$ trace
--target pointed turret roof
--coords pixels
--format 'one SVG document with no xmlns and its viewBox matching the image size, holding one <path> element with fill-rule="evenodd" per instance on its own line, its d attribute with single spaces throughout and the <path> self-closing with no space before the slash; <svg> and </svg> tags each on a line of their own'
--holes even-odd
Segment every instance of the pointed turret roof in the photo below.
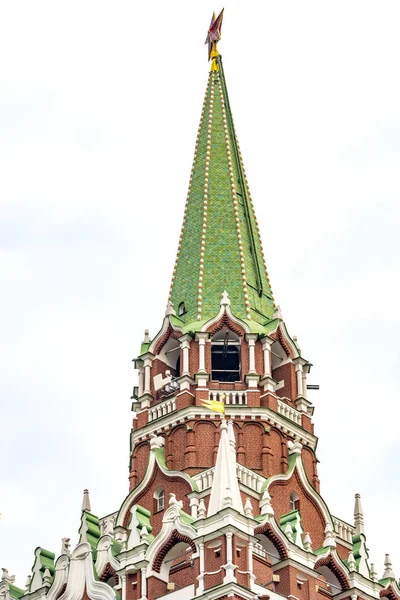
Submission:
<svg viewBox="0 0 400 600">
<path fill-rule="evenodd" d="M 243 319 L 255 321 L 262 325 L 272 319 L 274 311 L 274 301 L 266 268 L 259 231 L 232 117 L 221 57 L 215 47 L 212 54 L 213 61 L 208 81 L 196 143 L 195 151 L 178 250 L 171 285 L 169 299 L 179 315 L 179 305 L 184 304 L 185 312 L 181 317 L 186 325 L 193 322 L 204 322 L 218 313 L 221 295 L 225 289 L 229 293 L 233 315 Z"/>
<path fill-rule="evenodd" d="M 224 508 L 230 506 L 243 514 L 243 506 L 237 477 L 235 439 L 232 421 L 226 422 L 224 418 L 221 422 L 221 433 L 216 461 L 215 469 L 208 510 L 208 516 L 215 514 Z"/>
</svg>

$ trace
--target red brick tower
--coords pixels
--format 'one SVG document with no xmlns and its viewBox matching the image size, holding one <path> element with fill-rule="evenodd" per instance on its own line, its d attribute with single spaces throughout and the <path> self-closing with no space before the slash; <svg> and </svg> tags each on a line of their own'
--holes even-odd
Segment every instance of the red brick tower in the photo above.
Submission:
<svg viewBox="0 0 400 600">
<path fill-rule="evenodd" d="M 159 332 L 151 340 L 147 332 L 135 364 L 139 374 L 139 386 L 134 390 L 129 493 L 118 511 L 99 520 L 92 512 L 85 493 L 79 544 L 71 555 L 64 539 L 63 553 L 55 563 L 53 554 L 38 547 L 27 597 L 54 600 L 110 600 L 269 599 L 288 598 L 299 600 L 391 598 L 400 599 L 399 591 L 387 556 L 383 580 L 378 581 L 373 565 L 369 565 L 360 498 L 356 496 L 354 525 L 332 516 L 320 492 L 315 451 L 317 442 L 312 422 L 313 408 L 307 397 L 307 376 L 311 366 L 289 333 L 274 301 L 264 259 L 260 236 L 233 122 L 221 58 L 217 49 L 223 14 L 212 20 L 207 39 L 211 64 L 167 309 Z M 10 582 L 0 584 L 0 593 L 16 599 L 23 595 Z"/>
</svg>

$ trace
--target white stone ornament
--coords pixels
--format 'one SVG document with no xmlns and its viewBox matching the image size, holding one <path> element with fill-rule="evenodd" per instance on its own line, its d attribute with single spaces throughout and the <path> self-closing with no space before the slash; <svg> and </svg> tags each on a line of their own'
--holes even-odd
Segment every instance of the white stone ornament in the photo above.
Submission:
<svg viewBox="0 0 400 600">
<path fill-rule="evenodd" d="M 245 516 L 249 517 L 253 517 L 253 508 L 249 497 L 247 497 L 246 500 L 245 504 L 244 509 Z"/>
<path fill-rule="evenodd" d="M 269 490 L 265 490 L 263 494 L 263 498 L 260 500 L 260 504 L 261 514 L 266 516 L 271 517 L 274 515 L 274 511 L 272 506 L 271 503 L 271 497 L 268 491 Z"/>
<path fill-rule="evenodd" d="M 70 538 L 65 537 L 61 539 L 63 540 L 62 541 L 61 554 L 66 554 L 64 555 L 70 556 L 71 555 L 70 548 Z"/>
<path fill-rule="evenodd" d="M 287 523 L 285 527 L 284 532 L 290 542 L 294 543 L 294 538 L 292 529 L 290 523 Z"/>
<path fill-rule="evenodd" d="M 206 507 L 205 503 L 203 499 L 200 499 L 199 503 L 198 512 L 198 519 L 202 519 L 206 518 Z"/>
<path fill-rule="evenodd" d="M 26 592 L 27 591 L 31 590 L 30 589 L 31 579 L 32 579 L 31 575 L 28 575 L 25 585 Z"/>
<path fill-rule="evenodd" d="M 165 442 L 165 440 L 162 436 L 158 436 L 154 433 L 150 435 L 150 449 L 154 451 L 164 446 Z"/>
<path fill-rule="evenodd" d="M 48 568 L 46 568 L 44 572 L 43 579 L 43 586 L 50 587 L 52 580 L 50 572 Z"/>
<path fill-rule="evenodd" d="M 290 455 L 294 454 L 298 454 L 301 455 L 303 445 L 297 440 L 291 441 L 290 439 L 287 443 L 289 456 Z"/>
<path fill-rule="evenodd" d="M 304 550 L 306 550 L 308 552 L 312 552 L 312 543 L 310 535 L 307 531 L 306 533 L 305 531 L 303 539 L 303 544 Z"/>
<path fill-rule="evenodd" d="M 351 550 L 348 557 L 348 567 L 351 572 L 356 571 L 356 563 L 353 552 Z"/>
<path fill-rule="evenodd" d="M 173 307 L 173 305 L 171 301 L 169 300 L 167 304 L 166 310 L 165 312 L 165 316 L 167 317 L 171 315 L 177 316 L 176 315 L 176 313 Z"/>
<path fill-rule="evenodd" d="M 378 575 L 376 571 L 375 566 L 372 562 L 371 564 L 370 573 L 370 579 L 373 581 L 377 581 L 378 579 Z"/>
<path fill-rule="evenodd" d="M 395 579 L 395 575 L 393 570 L 392 567 L 392 563 L 389 554 L 385 554 L 385 559 L 384 564 L 385 568 L 382 579 Z"/>
<path fill-rule="evenodd" d="M 331 524 L 329 522 L 326 524 L 325 531 L 325 536 L 324 540 L 323 547 L 336 547 L 336 544 L 335 535 Z"/>
<path fill-rule="evenodd" d="M 220 304 L 222 306 L 230 306 L 230 302 L 231 303 L 227 292 L 225 289 L 224 292 L 222 294 L 222 298 Z"/>
</svg>

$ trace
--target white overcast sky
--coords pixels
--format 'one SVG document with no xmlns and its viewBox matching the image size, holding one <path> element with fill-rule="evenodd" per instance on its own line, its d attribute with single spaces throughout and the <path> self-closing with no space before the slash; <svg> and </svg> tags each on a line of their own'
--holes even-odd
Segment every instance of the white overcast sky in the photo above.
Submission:
<svg viewBox="0 0 400 600">
<path fill-rule="evenodd" d="M 131 391 L 135 380 L 131 359 L 137 355 L 145 327 L 154 335 L 161 325 L 178 238 L 208 68 L 204 42 L 212 11 L 223 8 L 208 0 L 182 1 L 2 0 L 0 7 L 0 382 L 1 413 L 0 462 L 0 562 L 23 586 L 33 562 L 33 551 L 38 544 L 58 554 L 64 535 L 76 543 L 83 487 L 89 487 L 93 513 L 101 516 L 118 509 L 127 492 Z M 400 577 L 400 550 L 393 522 L 400 492 L 399 472 L 400 358 L 399 352 L 400 200 L 400 5 L 398 0 L 225 1 L 222 51 L 230 100 L 259 221 L 273 289 L 291 334 L 297 335 L 304 356 L 314 364 L 309 382 L 321 384 L 320 392 L 312 392 L 320 467 L 321 491 L 334 515 L 352 520 L 354 492 L 362 493 L 369 552 L 381 576 L 385 552 L 391 553 L 396 574 Z"/>
</svg>

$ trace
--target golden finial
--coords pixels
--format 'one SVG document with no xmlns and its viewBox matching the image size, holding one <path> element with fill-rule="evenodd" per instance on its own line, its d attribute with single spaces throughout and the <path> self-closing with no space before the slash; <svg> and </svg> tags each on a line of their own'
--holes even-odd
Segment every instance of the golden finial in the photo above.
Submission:
<svg viewBox="0 0 400 600">
<path fill-rule="evenodd" d="M 208 60 L 212 60 L 211 71 L 219 71 L 217 60 L 216 59 L 219 54 L 217 46 L 218 41 L 221 39 L 221 32 L 223 16 L 224 9 L 223 8 L 217 18 L 214 11 L 205 44 L 208 44 Z"/>
</svg>

